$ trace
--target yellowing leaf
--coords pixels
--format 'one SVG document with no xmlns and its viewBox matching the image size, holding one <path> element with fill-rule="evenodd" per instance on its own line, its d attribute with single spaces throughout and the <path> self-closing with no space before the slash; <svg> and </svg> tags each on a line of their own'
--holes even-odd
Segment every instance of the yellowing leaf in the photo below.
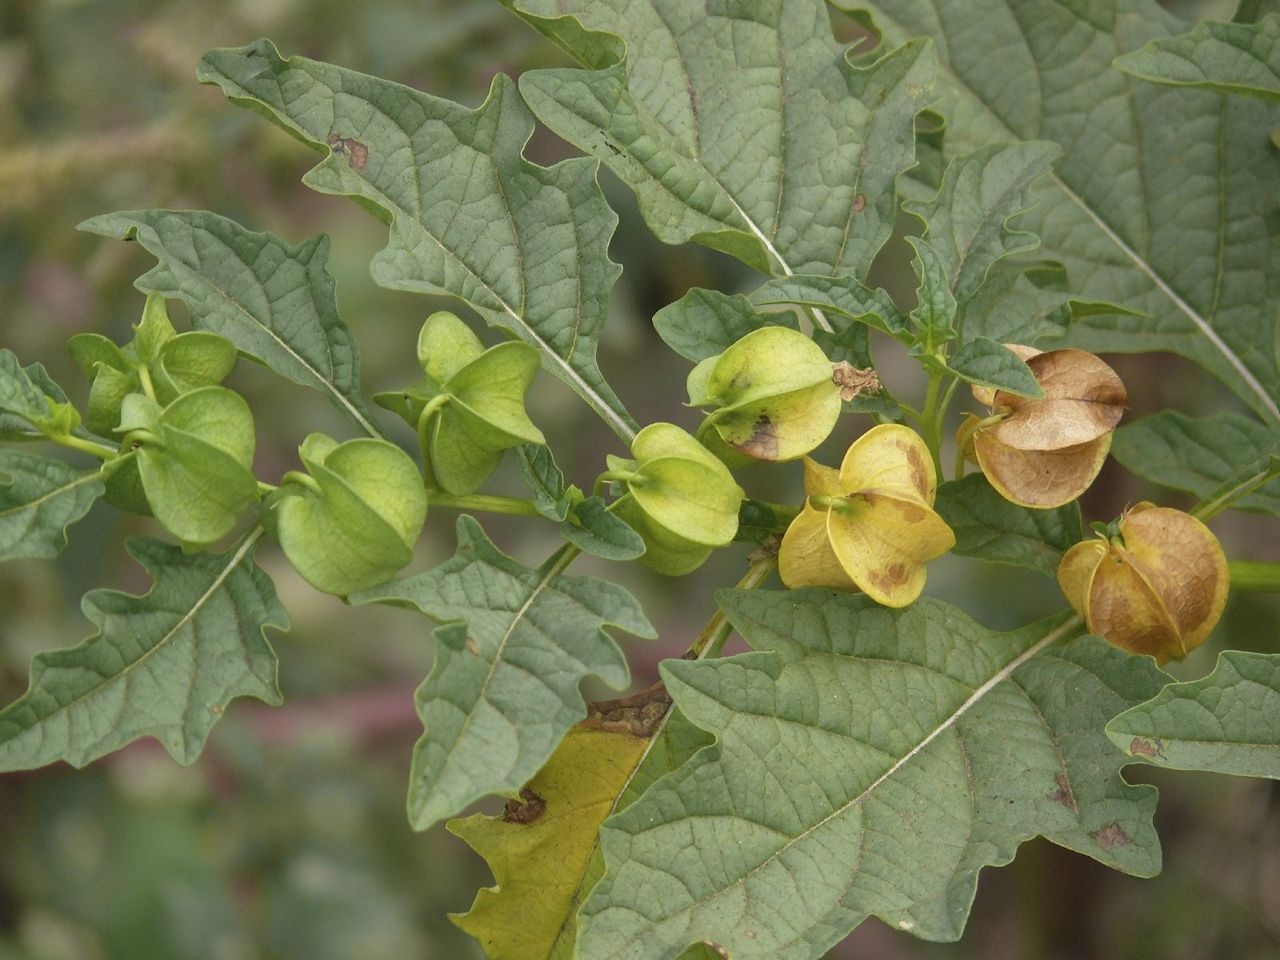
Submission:
<svg viewBox="0 0 1280 960">
<path fill-rule="evenodd" d="M 456 924 L 480 942 L 490 960 L 534 960 L 561 955 L 556 946 L 572 946 L 576 899 L 603 820 L 611 811 L 649 745 L 652 723 L 646 731 L 642 716 L 633 733 L 616 723 L 591 721 L 573 728 L 538 774 L 522 792 L 520 801 L 511 800 L 502 816 L 492 817 L 479 814 L 449 822 L 448 829 L 465 841 L 489 863 L 498 884 L 479 891 L 469 912 L 451 917 Z M 670 702 L 653 702 L 659 719 Z"/>
</svg>

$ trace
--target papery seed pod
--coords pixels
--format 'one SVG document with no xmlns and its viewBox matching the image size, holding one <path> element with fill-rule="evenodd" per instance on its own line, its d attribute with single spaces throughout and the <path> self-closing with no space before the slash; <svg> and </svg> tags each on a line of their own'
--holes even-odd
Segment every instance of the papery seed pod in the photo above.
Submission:
<svg viewBox="0 0 1280 960">
<path fill-rule="evenodd" d="M 647 552 L 639 559 L 660 574 L 681 575 L 699 567 L 715 548 L 729 544 L 737 533 L 739 510 L 744 494 L 723 463 L 685 431 L 669 423 L 656 423 L 643 428 L 632 443 L 633 459 L 607 457 L 609 470 L 604 477 L 621 483 L 628 494 L 614 511 L 644 538 Z"/>
<path fill-rule="evenodd" d="M 402 415 L 417 431 L 424 460 L 434 482 L 451 495 L 467 495 L 478 489 L 497 467 L 505 450 L 527 443 L 543 445 L 546 439 L 528 417 L 523 403 L 539 366 L 538 350 L 524 343 L 504 342 L 486 350 L 472 331 L 454 314 L 442 310 L 429 317 L 419 333 L 418 358 L 426 377 L 421 382 L 402 391 L 375 395 L 375 402 Z"/>
<path fill-rule="evenodd" d="M 972 454 L 994 488 L 1010 501 L 1028 507 L 1046 509 L 1060 506 L 1080 496 L 1096 478 L 1110 448 L 1113 431 L 1122 416 L 1127 396 L 1123 385 L 1113 370 L 1099 358 L 1085 351 L 1066 349 L 1043 352 L 1020 345 L 1004 345 L 1025 361 L 1045 393 L 1043 397 L 1031 398 L 974 386 L 973 396 L 993 409 L 994 415 L 981 421 L 967 420 L 957 437 L 962 447 L 972 444 Z"/>
<path fill-rule="evenodd" d="M 701 438 L 711 431 L 731 450 L 754 460 L 783 461 L 796 459 L 817 447 L 832 431 L 841 411 L 840 386 L 833 379 L 833 363 L 813 340 L 794 329 L 770 325 L 749 333 L 720 354 L 697 364 L 687 380 L 691 405 L 715 408 L 698 432 Z"/>
<path fill-rule="evenodd" d="M 779 553 L 779 575 L 788 587 L 818 586 L 844 590 L 860 590 L 885 606 L 904 607 L 919 597 L 926 580 L 925 563 L 947 552 L 956 544 L 952 530 L 932 508 L 936 491 L 936 475 L 927 446 L 917 433 L 902 425 L 884 424 L 867 432 L 850 446 L 838 471 L 805 458 L 805 489 L 809 500 L 785 533 Z"/>
<path fill-rule="evenodd" d="M 1186 512 L 1142 502 L 1127 511 L 1117 524 L 1118 536 L 1108 539 L 1099 537 L 1076 544 L 1064 555 L 1058 570 L 1058 583 L 1071 605 L 1083 617 L 1090 632 L 1104 637 L 1112 644 L 1131 653 L 1153 655 L 1159 663 L 1182 658 L 1205 640 L 1223 613 L 1229 586 L 1227 562 L 1217 537 L 1200 521 Z"/>
<path fill-rule="evenodd" d="M 427 497 L 416 464 L 405 452 L 385 441 L 365 437 L 340 444 L 324 434 L 311 434 L 299 449 L 306 472 L 287 473 L 271 505 L 272 524 L 285 554 L 304 579 L 323 592 L 343 596 L 384 583 L 412 558 L 412 550 L 427 517 Z"/>
</svg>

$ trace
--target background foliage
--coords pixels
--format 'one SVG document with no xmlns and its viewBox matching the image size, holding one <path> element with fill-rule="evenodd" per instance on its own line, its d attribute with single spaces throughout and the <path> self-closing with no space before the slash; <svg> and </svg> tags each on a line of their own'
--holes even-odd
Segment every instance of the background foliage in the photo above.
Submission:
<svg viewBox="0 0 1280 960">
<path fill-rule="evenodd" d="M 411 692 L 430 667 L 432 643 L 421 618 L 385 606 L 350 608 L 307 589 L 272 548 L 260 555 L 293 617 L 292 632 L 276 637 L 287 707 L 241 703 L 215 729 L 199 763 L 177 769 L 156 744 L 141 743 L 76 775 L 60 767 L 0 779 L 0 958 L 450 957 L 479 954 L 442 916 L 465 909 L 489 876 L 480 860 L 444 831 L 413 834 L 403 816 L 404 766 L 420 728 Z M 367 263 L 386 241 L 383 226 L 343 200 L 319 196 L 297 183 L 315 156 L 193 79 L 203 51 L 269 34 L 284 48 L 477 105 L 494 73 L 568 64 L 561 55 L 492 0 L 385 0 L 360 5 L 326 0 L 173 0 L 8 0 L 0 8 L 0 290 L 4 342 L 26 360 L 42 359 L 63 384 L 81 383 L 61 343 L 83 329 L 123 336 L 142 308 L 132 280 L 155 263 L 143 251 L 73 231 L 74 223 L 109 209 L 205 207 L 296 243 L 320 230 L 330 234 L 340 310 L 360 339 L 367 392 L 392 388 L 417 376 L 409 346 L 432 302 L 375 287 Z M 983 873 L 974 917 L 959 944 L 927 945 L 868 922 L 833 957 L 1274 957 L 1280 949 L 1280 788 L 1272 783 L 1134 769 L 1127 776 L 1162 788 L 1156 821 L 1165 845 L 1165 872 L 1153 882 L 1126 877 L 1036 840 L 1010 867 Z M 647 233 L 631 194 L 607 173 L 604 187 L 621 220 L 611 256 L 625 266 L 600 346 L 600 364 L 640 422 L 675 418 L 685 372 L 653 332 L 648 318 L 694 285 L 732 291 L 745 280 L 744 267 L 697 247 L 664 247 Z M 89 635 L 76 601 L 90 587 L 145 590 L 146 571 L 120 560 L 119 536 L 145 530 L 135 519 L 102 509 L 80 524 L 61 565 L 25 562 L 0 566 L 0 703 L 23 692 L 29 656 Z M 635 592 L 660 635 L 658 642 L 622 637 L 638 690 L 656 679 L 656 659 L 680 652 L 711 611 L 711 590 L 738 578 L 740 549 L 725 550 L 695 576 L 676 582 L 584 558 L 574 573 L 609 573 Z M 1028 622 L 1056 604 L 1056 587 L 1024 570 L 946 559 L 931 572 L 929 593 L 959 603 L 987 628 L 1008 629 Z M 233 381 L 260 409 L 259 467 L 268 476 L 287 468 L 296 444 L 312 429 L 343 430 L 341 413 L 243 363 Z M 1129 386 L 1131 420 L 1171 405 L 1190 415 L 1220 411 L 1236 401 L 1185 360 L 1163 356 L 1109 357 Z M 586 476 L 614 439 L 568 389 L 544 377 L 531 408 L 570 477 Z M 1241 641 L 1278 636 L 1280 607 L 1268 598 L 1235 597 L 1218 632 Z M 1089 517 L 1109 517 L 1156 490 L 1110 463 L 1084 502 Z M 1277 520 L 1229 515 L 1214 524 L 1235 560 L 1273 553 Z M 534 562 L 549 552 L 541 529 L 485 521 L 504 551 Z M 423 567 L 453 554 L 453 521 L 435 511 L 420 549 Z M 543 164 L 571 154 L 567 145 L 540 129 L 527 153 Z M 1175 671 L 1188 679 L 1208 673 L 1221 646 L 1212 639 Z M 909 301 L 913 278 L 873 268 L 872 279 Z M 877 359 L 889 378 L 903 383 L 915 365 L 888 351 Z M 1181 17 L 1230 16 L 1223 3 L 1175 7 Z M 847 39 L 857 26 L 837 14 L 836 29 Z M 498 482 L 519 491 L 512 464 Z M 899 263 L 909 259 L 897 238 L 890 245 Z"/>
</svg>

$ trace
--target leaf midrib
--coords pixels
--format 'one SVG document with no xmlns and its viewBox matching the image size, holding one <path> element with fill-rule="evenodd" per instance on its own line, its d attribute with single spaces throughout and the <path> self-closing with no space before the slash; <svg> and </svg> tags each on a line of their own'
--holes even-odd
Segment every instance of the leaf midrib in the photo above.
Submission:
<svg viewBox="0 0 1280 960">
<path fill-rule="evenodd" d="M 859 793 L 798 833 L 746 872 L 715 892 L 713 896 L 721 896 L 731 889 L 741 887 L 757 872 L 780 858 L 791 848 L 829 823 L 865 801 L 873 792 L 921 753 L 937 738 L 953 728 L 965 714 L 975 706 L 996 687 L 1010 677 L 1019 667 L 1079 627 L 1082 619 L 1077 615 L 1073 615 L 1000 668 L 914 746 Z M 643 934 L 643 930 L 627 940 L 628 944 L 635 943 Z M 694 909 L 695 905 L 678 912 L 682 914 Z"/>
</svg>

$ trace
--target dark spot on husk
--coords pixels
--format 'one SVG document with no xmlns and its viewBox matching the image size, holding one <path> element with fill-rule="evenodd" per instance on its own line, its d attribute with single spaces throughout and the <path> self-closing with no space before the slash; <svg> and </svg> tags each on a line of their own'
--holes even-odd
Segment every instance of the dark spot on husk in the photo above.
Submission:
<svg viewBox="0 0 1280 960">
<path fill-rule="evenodd" d="M 1062 805 L 1074 813 L 1078 813 L 1078 805 L 1074 797 L 1067 774 L 1060 772 L 1055 775 L 1056 789 L 1049 794 L 1050 799 Z"/>
<path fill-rule="evenodd" d="M 545 800 L 527 787 L 521 789 L 520 799 L 511 799 L 507 801 L 502 818 L 504 822 L 511 822 L 526 825 L 533 823 L 545 812 L 546 806 Z"/>
<path fill-rule="evenodd" d="M 1121 828 L 1117 822 L 1112 822 L 1106 826 L 1090 833 L 1091 838 L 1101 847 L 1109 850 L 1116 846 L 1128 845 L 1133 842 L 1131 837 Z"/>
<path fill-rule="evenodd" d="M 880 392 L 882 386 L 874 368 L 856 368 L 846 361 L 841 361 L 833 364 L 832 381 L 839 387 L 842 401 L 848 402 L 863 394 Z"/>
<path fill-rule="evenodd" d="M 356 170 L 363 170 L 368 160 L 369 151 L 367 146 L 353 138 L 345 138 L 334 132 L 327 138 L 327 142 L 334 154 L 347 156 L 349 166 Z"/>
<path fill-rule="evenodd" d="M 751 436 L 745 442 L 735 445 L 738 450 L 757 459 L 766 460 L 772 460 L 776 458 L 780 448 L 779 439 L 773 423 L 767 414 L 761 414 L 754 426 Z"/>
<path fill-rule="evenodd" d="M 658 681 L 647 689 L 628 697 L 588 704 L 588 716 L 581 726 L 606 732 L 623 733 L 642 738 L 652 737 L 671 705 L 672 699 L 662 682 Z"/>
</svg>

